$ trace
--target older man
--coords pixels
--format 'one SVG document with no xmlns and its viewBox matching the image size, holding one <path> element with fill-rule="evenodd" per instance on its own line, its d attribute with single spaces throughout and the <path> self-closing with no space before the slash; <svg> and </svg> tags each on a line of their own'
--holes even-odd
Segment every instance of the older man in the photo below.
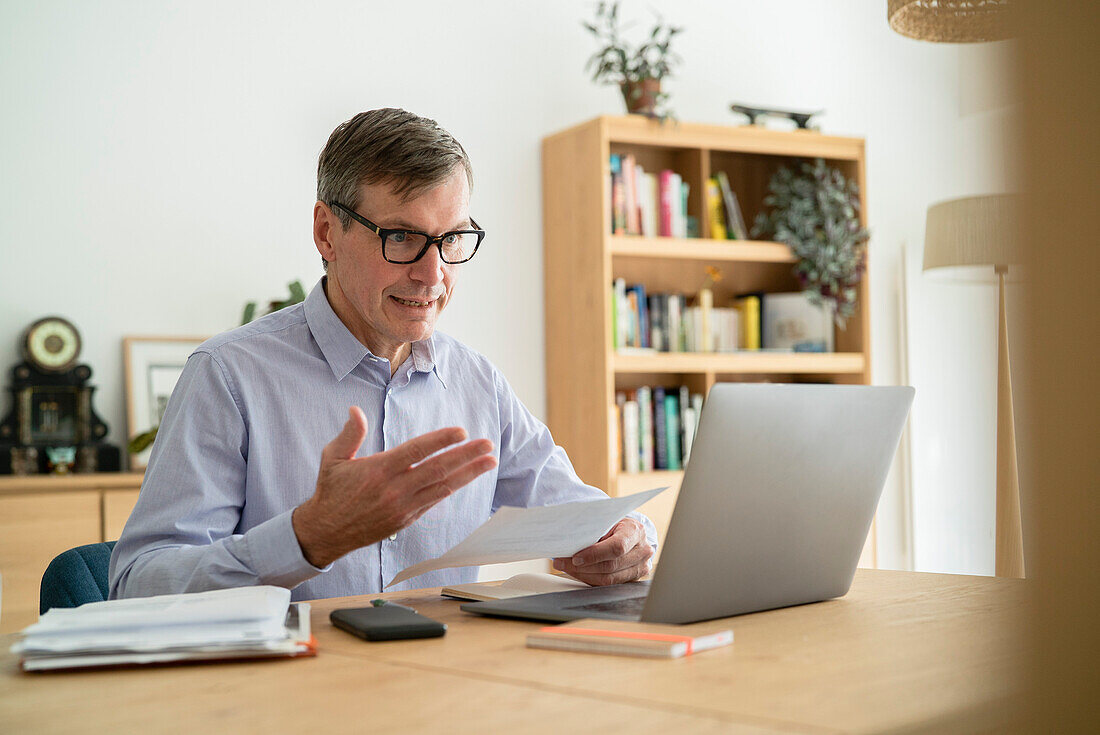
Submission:
<svg viewBox="0 0 1100 735">
<path fill-rule="evenodd" d="M 294 600 L 374 593 L 404 567 L 440 555 L 468 535 L 502 505 L 544 505 L 602 497 L 602 491 L 583 484 L 545 426 L 522 405 L 498 370 L 483 356 L 433 329 L 450 299 L 463 264 L 476 255 L 485 234 L 469 214 L 472 168 L 462 145 L 434 122 L 399 109 L 380 109 L 359 114 L 334 130 L 320 156 L 313 233 L 327 272 L 304 302 L 207 341 L 190 358 L 166 410 L 137 504 L 111 559 L 111 596 L 116 598 L 269 583 L 292 588 Z M 596 543 L 554 566 L 591 585 L 632 581 L 647 573 L 656 540 L 651 522 L 633 513 Z M 476 567 L 430 571 L 395 588 L 449 585 L 476 579 Z"/>
</svg>

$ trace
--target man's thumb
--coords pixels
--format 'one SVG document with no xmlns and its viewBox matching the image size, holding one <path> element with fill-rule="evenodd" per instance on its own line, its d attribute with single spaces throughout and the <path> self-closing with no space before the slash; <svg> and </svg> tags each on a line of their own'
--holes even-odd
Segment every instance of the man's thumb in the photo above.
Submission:
<svg viewBox="0 0 1100 735">
<path fill-rule="evenodd" d="M 327 446 L 334 459 L 351 459 L 355 457 L 366 436 L 367 430 L 367 424 L 366 417 L 358 406 L 351 406 L 349 410 L 349 418 L 340 432 Z"/>
</svg>

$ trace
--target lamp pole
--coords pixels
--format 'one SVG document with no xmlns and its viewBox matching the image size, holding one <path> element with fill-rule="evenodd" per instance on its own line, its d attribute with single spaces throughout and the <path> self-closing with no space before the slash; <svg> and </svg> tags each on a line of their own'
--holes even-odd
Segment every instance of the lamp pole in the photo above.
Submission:
<svg viewBox="0 0 1100 735">
<path fill-rule="evenodd" d="M 998 387 L 997 436 L 996 541 L 995 572 L 997 576 L 1024 578 L 1024 564 L 1020 502 L 1008 338 L 1006 299 L 1007 266 L 995 266 L 999 287 Z"/>
</svg>

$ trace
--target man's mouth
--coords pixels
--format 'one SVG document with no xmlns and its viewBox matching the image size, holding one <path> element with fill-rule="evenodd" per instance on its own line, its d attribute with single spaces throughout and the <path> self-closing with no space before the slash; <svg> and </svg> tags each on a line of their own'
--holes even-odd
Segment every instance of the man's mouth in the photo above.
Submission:
<svg viewBox="0 0 1100 735">
<path fill-rule="evenodd" d="M 422 308 L 430 306 L 433 302 L 431 301 L 419 301 L 401 298 L 395 296 L 391 296 L 394 300 L 403 305 Z"/>
</svg>

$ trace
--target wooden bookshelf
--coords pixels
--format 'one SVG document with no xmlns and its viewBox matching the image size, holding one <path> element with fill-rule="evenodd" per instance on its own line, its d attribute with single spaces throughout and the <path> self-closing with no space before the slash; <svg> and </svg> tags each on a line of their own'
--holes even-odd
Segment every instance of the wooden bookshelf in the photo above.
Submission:
<svg viewBox="0 0 1100 735">
<path fill-rule="evenodd" d="M 763 208 L 770 176 L 782 165 L 792 165 L 802 158 L 823 158 L 858 184 L 862 199 L 861 214 L 866 225 L 866 187 L 863 139 L 800 131 L 774 131 L 751 126 L 732 127 L 684 123 L 662 124 L 637 116 L 597 118 L 549 136 L 542 141 L 544 258 L 547 356 L 548 423 L 557 441 L 566 449 L 583 480 L 616 495 L 664 484 L 674 487 L 648 511 L 660 528 L 667 525 L 682 472 L 661 472 L 625 475 L 615 465 L 614 393 L 644 385 L 674 387 L 687 384 L 692 392 L 706 393 L 718 381 L 818 382 L 869 384 L 871 376 L 869 290 L 866 272 L 859 288 L 859 308 L 844 330 L 835 331 L 835 353 L 821 354 L 769 352 L 701 353 L 618 352 L 612 348 L 611 283 L 617 278 L 645 285 L 648 292 L 696 293 L 705 280 L 705 266 L 716 265 L 723 271 L 722 280 L 713 286 L 715 305 L 725 305 L 733 295 L 752 291 L 787 292 L 800 290 L 791 268 L 796 259 L 783 243 L 709 239 L 704 182 L 717 171 L 726 171 L 749 226 Z M 699 219 L 702 237 L 690 239 L 611 234 L 610 154 L 632 154 L 648 173 L 671 168 L 690 184 L 688 214 Z"/>
</svg>

